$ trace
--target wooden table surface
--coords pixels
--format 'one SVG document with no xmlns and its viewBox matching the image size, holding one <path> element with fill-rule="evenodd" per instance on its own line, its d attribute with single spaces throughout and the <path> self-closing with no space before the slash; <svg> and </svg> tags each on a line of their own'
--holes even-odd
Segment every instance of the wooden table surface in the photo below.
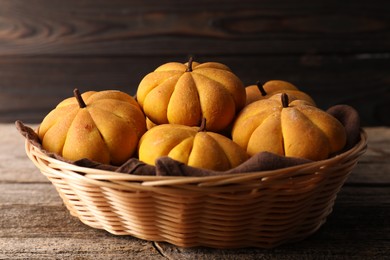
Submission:
<svg viewBox="0 0 390 260">
<path fill-rule="evenodd" d="M 368 149 L 339 193 L 332 213 L 325 224 L 313 235 L 298 243 L 283 245 L 273 249 L 263 249 L 251 248 L 231 250 L 224 250 L 204 248 L 196 248 L 184 249 L 165 243 L 145 241 L 128 236 L 116 236 L 104 231 L 91 228 L 70 215 L 51 183 L 39 172 L 27 157 L 24 151 L 24 139 L 16 130 L 13 124 L 0 124 L 0 259 L 166 259 L 364 259 L 390 259 L 390 127 L 375 127 L 365 128 L 369 137 Z"/>
</svg>

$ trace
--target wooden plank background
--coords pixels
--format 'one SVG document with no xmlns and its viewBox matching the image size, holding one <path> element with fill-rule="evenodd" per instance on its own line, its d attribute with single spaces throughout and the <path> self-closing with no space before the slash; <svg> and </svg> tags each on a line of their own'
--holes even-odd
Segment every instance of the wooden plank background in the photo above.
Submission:
<svg viewBox="0 0 390 260">
<path fill-rule="evenodd" d="M 363 126 L 390 125 L 390 118 L 387 113 L 390 94 L 390 2 L 385 0 L 371 1 L 323 1 L 219 0 L 211 1 L 201 0 L 193 2 L 166 0 L 136 1 L 76 0 L 0 0 L 0 122 L 12 122 L 18 119 L 31 123 L 37 123 L 62 99 L 71 96 L 73 88 L 78 87 L 82 91 L 90 90 L 117 89 L 134 94 L 140 80 L 147 74 L 163 63 L 170 61 L 185 62 L 189 54 L 193 54 L 198 62 L 217 61 L 227 64 L 241 79 L 246 86 L 259 80 L 282 79 L 292 82 L 311 95 L 322 109 L 341 103 L 352 105 L 360 112 Z"/>
</svg>

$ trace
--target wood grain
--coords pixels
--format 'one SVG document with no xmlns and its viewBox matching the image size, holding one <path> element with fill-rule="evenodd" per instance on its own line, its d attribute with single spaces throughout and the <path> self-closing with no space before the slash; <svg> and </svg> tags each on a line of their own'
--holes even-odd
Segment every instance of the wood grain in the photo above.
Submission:
<svg viewBox="0 0 390 260">
<path fill-rule="evenodd" d="M 336 201 L 334 211 L 323 226 L 313 235 L 303 241 L 297 243 L 284 245 L 270 250 L 252 248 L 233 250 L 221 250 L 205 248 L 194 248 L 184 249 L 165 243 L 143 241 L 129 236 L 115 236 L 103 231 L 90 228 L 69 214 L 52 186 L 48 184 L 0 184 L 1 193 L 0 201 L 0 258 L 28 258 L 39 259 L 51 257 L 75 259 L 79 258 L 118 259 L 129 257 L 133 259 L 200 259 L 249 259 L 259 258 L 298 259 L 310 259 L 321 256 L 344 260 L 347 255 L 350 259 L 362 257 L 366 259 L 383 259 L 388 256 L 389 251 L 388 244 L 390 228 L 388 221 L 390 215 L 387 206 L 390 202 L 388 187 L 382 188 L 343 187 Z"/>
<path fill-rule="evenodd" d="M 344 53 L 374 51 L 379 52 L 387 52 L 390 41 L 389 25 L 390 21 L 388 16 L 389 6 L 386 1 L 378 1 L 374 4 L 363 0 L 341 3 L 337 1 L 299 1 L 299 3 L 286 1 L 212 1 L 198 1 L 189 5 L 174 1 L 151 1 L 147 4 L 141 1 L 84 1 L 36 0 L 27 2 L 19 0 L 1 0 L 0 18 L 3 24 L 0 31 L 0 55 L 121 55 L 155 55 L 196 53 L 217 55 L 236 54 L 303 53 L 309 50 L 324 53 L 342 52 Z"/>
<path fill-rule="evenodd" d="M 116 237 L 103 231 L 90 229 L 68 213 L 53 186 L 46 184 L 19 184 L 15 185 L 9 184 L 0 184 L 2 192 L 0 196 L 0 259 L 7 259 L 81 259 L 90 259 L 94 258 L 101 259 L 122 259 L 129 256 L 139 259 L 160 259 L 162 255 L 154 248 L 152 243 L 129 237 Z"/>
<path fill-rule="evenodd" d="M 314 234 L 303 241 L 292 244 L 288 244 L 269 250 L 250 248 L 231 250 L 221 250 L 205 248 L 194 248 L 184 249 L 165 243 L 145 241 L 128 236 L 115 236 L 104 231 L 91 228 L 82 223 L 68 212 L 53 185 L 45 179 L 28 159 L 24 151 L 24 139 L 15 129 L 14 124 L 0 124 L 0 215 L 0 259 L 155 259 L 301 259 L 386 259 L 390 252 L 389 242 L 390 238 L 390 213 L 389 209 L 390 201 L 389 187 L 390 129 L 386 127 L 365 128 L 368 134 L 368 149 L 337 196 L 334 208 L 326 223 Z"/>
<path fill-rule="evenodd" d="M 390 81 L 388 71 L 390 67 L 390 5 L 387 1 L 379 0 L 374 3 L 361 0 L 351 2 L 307 0 L 297 2 L 285 1 L 222 0 L 212 1 L 200 0 L 190 5 L 177 1 L 134 1 L 116 0 L 112 1 L 42 0 L 25 1 L 19 0 L 0 0 L 0 122 L 13 122 L 15 118 L 33 122 L 40 122 L 45 114 L 70 93 L 74 87 L 100 89 L 116 88 L 134 93 L 141 78 L 160 64 L 170 61 L 184 61 L 189 54 L 193 54 L 201 61 L 220 61 L 231 67 L 245 84 L 251 84 L 258 80 L 283 79 L 297 84 L 314 97 L 323 109 L 340 102 L 352 105 L 360 111 L 363 125 L 390 125 L 386 104 L 390 98 Z"/>
<path fill-rule="evenodd" d="M 51 57 L 17 58 L 0 58 L 0 122 L 13 122 L 17 119 L 35 123 L 39 123 L 48 112 L 52 109 L 63 99 L 72 95 L 72 91 L 76 86 L 82 91 L 93 90 L 118 89 L 134 95 L 139 83 L 144 76 L 162 64 L 169 61 L 185 62 L 187 56 L 182 56 L 152 57 L 100 57 L 78 58 Z M 295 84 L 314 98 L 320 108 L 326 109 L 335 104 L 348 104 L 356 108 L 360 112 L 363 126 L 376 125 L 390 125 L 390 119 L 387 113 L 387 104 L 390 99 L 390 76 L 388 72 L 390 65 L 390 59 L 364 58 L 354 55 L 349 55 L 334 57 L 311 54 L 301 56 L 297 55 L 267 56 L 199 56 L 198 60 L 202 62 L 209 61 L 218 61 L 227 65 L 238 75 L 245 85 L 253 84 L 258 80 L 265 82 L 272 79 L 281 79 L 289 81 Z"/>
</svg>

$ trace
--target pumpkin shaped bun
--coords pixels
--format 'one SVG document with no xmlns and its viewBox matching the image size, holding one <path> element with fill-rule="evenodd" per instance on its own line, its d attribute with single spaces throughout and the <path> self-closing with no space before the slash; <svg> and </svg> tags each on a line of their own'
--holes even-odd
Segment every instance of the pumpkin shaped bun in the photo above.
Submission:
<svg viewBox="0 0 390 260">
<path fill-rule="evenodd" d="M 276 94 L 286 93 L 289 97 L 291 100 L 291 98 L 304 100 L 310 103 L 315 106 L 315 102 L 309 95 L 304 92 L 299 90 L 296 86 L 286 81 L 280 80 L 271 80 L 262 85 L 259 81 L 254 85 L 250 85 L 245 88 L 247 97 L 246 100 L 246 104 L 253 103 L 255 101 L 269 98 Z"/>
<path fill-rule="evenodd" d="M 134 98 L 123 92 L 113 90 L 99 91 L 101 92 L 89 91 L 81 95 L 76 88 L 74 92 L 75 97 L 68 98 L 58 104 L 44 119 L 38 129 L 38 135 L 45 150 L 55 153 L 69 160 L 77 160 L 85 158 L 98 162 L 107 164 L 120 165 L 130 158 L 136 150 L 139 139 L 146 130 L 145 116 Z"/>
<path fill-rule="evenodd" d="M 328 158 L 331 154 L 335 153 L 343 149 L 346 143 L 346 132 L 343 126 L 336 118 L 305 101 L 301 100 L 294 100 L 290 102 L 287 95 L 283 93 L 268 99 L 260 100 L 247 105 L 239 114 L 232 128 L 232 139 L 251 155 L 265 151 L 285 156 L 303 158 L 311 160 L 320 160 Z"/>
<path fill-rule="evenodd" d="M 192 127 L 175 124 L 166 124 L 158 125 L 152 128 L 145 133 L 140 140 L 138 152 L 139 156 L 139 160 L 154 166 L 156 159 L 163 156 L 167 156 L 190 166 L 200 168 L 219 171 L 227 170 L 235 167 L 247 160 L 249 157 L 244 150 L 230 139 L 220 134 L 212 132 L 205 131 L 203 122 L 202 127 Z"/>
<path fill-rule="evenodd" d="M 184 64 L 176 62 L 170 62 L 162 65 L 152 72 L 146 75 L 141 81 L 137 90 L 137 99 L 145 114 L 155 125 L 171 123 L 192 126 L 200 126 L 203 117 L 207 119 L 207 130 L 214 131 L 220 131 L 226 128 L 233 120 L 237 112 L 241 110 L 245 105 L 246 99 L 245 87 L 239 78 L 226 66 L 220 63 L 214 62 L 199 63 L 194 62 L 191 57 L 188 62 Z"/>
</svg>

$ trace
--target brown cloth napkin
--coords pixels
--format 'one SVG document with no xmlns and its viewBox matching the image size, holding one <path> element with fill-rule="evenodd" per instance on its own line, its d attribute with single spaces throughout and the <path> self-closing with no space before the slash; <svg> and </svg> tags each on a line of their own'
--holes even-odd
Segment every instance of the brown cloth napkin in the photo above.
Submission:
<svg viewBox="0 0 390 260">
<path fill-rule="evenodd" d="M 82 159 L 77 161 L 69 161 L 56 154 L 48 152 L 42 149 L 41 143 L 35 131 L 29 127 L 25 125 L 20 121 L 16 121 L 15 124 L 19 132 L 33 145 L 41 149 L 46 155 L 60 160 L 80 166 L 105 170 L 124 173 L 137 175 L 160 176 L 190 176 L 194 177 L 211 176 L 271 170 L 279 169 L 311 162 L 310 160 L 299 158 L 281 156 L 267 152 L 263 152 L 256 154 L 240 165 L 227 171 L 215 171 L 192 167 L 180 162 L 165 156 L 156 160 L 156 166 L 149 165 L 135 158 L 131 158 L 121 166 L 115 166 L 103 164 L 86 159 Z M 360 119 L 356 110 L 350 106 L 346 105 L 337 105 L 328 109 L 327 112 L 339 120 L 345 127 L 347 134 L 347 143 L 344 150 L 351 149 L 360 139 Z"/>
<path fill-rule="evenodd" d="M 358 112 L 352 107 L 348 105 L 340 104 L 342 105 L 336 105 L 329 108 L 326 112 L 330 114 L 340 121 L 344 127 L 346 131 L 347 137 L 347 141 L 343 151 L 349 150 L 351 148 L 360 141 L 360 134 L 361 130 L 360 123 L 360 118 Z"/>
<path fill-rule="evenodd" d="M 305 159 L 297 158 L 280 156 L 272 153 L 266 152 L 261 152 L 256 154 L 243 163 L 236 167 L 226 171 L 215 171 L 192 167 L 185 164 L 177 161 L 166 156 L 160 158 L 156 160 L 156 176 L 184 176 L 197 177 L 212 176 L 225 175 L 237 173 L 245 173 L 279 169 L 287 167 L 301 164 L 306 163 L 312 161 Z"/>
</svg>

